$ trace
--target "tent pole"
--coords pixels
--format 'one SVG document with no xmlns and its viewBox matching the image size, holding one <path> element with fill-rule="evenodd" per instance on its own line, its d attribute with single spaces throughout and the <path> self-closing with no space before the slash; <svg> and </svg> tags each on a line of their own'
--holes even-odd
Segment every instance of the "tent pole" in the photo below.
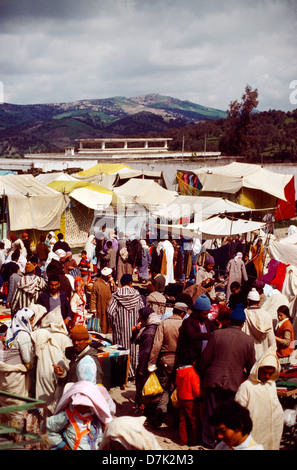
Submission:
<svg viewBox="0 0 297 470">
<path fill-rule="evenodd" d="M 230 238 L 232 242 L 232 229 L 234 214 L 233 212 L 231 218 L 230 233 Z M 230 261 L 231 251 L 231 243 L 229 243 L 229 259 Z"/>
</svg>

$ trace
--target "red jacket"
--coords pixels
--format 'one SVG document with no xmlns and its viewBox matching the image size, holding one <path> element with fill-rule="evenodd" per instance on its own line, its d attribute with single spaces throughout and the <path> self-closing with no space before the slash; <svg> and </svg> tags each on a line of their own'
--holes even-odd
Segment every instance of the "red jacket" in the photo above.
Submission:
<svg viewBox="0 0 297 470">
<path fill-rule="evenodd" d="M 200 379 L 194 367 L 195 366 L 185 366 L 176 370 L 176 385 L 178 389 L 178 398 L 186 400 L 192 400 L 196 398 L 200 395 Z"/>
</svg>

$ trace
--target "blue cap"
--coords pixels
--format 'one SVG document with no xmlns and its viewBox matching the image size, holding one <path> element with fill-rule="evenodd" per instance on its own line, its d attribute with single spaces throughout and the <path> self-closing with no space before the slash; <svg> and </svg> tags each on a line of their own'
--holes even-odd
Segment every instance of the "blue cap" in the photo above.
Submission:
<svg viewBox="0 0 297 470">
<path fill-rule="evenodd" d="M 230 316 L 230 320 L 238 320 L 244 322 L 246 319 L 246 317 L 244 309 L 244 305 L 240 303 L 236 305 L 235 309 L 231 312 Z"/>
<path fill-rule="evenodd" d="M 205 311 L 211 309 L 211 302 L 208 296 L 204 294 L 197 298 L 193 306 L 194 309 L 199 310 Z"/>
</svg>

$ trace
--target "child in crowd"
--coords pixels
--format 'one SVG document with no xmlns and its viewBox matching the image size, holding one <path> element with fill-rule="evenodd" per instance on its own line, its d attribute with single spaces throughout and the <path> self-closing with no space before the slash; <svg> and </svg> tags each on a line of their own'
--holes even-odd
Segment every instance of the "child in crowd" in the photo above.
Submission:
<svg viewBox="0 0 297 470">
<path fill-rule="evenodd" d="M 175 383 L 177 388 L 179 407 L 179 431 L 180 445 L 197 445 L 199 441 L 200 415 L 199 396 L 200 398 L 200 379 L 196 370 L 187 355 L 183 354 L 180 359 L 180 365 L 176 371 L 176 378 Z M 192 433 L 189 439 L 187 428 L 190 423 Z"/>
<path fill-rule="evenodd" d="M 91 275 L 91 263 L 87 256 L 87 253 L 84 249 L 81 253 L 81 260 L 78 266 L 80 268 L 81 272 L 81 277 L 83 278 L 85 285 Z"/>
<path fill-rule="evenodd" d="M 228 305 L 231 310 L 234 310 L 237 304 L 243 304 L 245 308 L 247 305 L 247 300 L 246 296 L 242 290 L 240 283 L 237 281 L 235 281 L 231 283 L 230 288 L 231 293 L 229 299 Z"/>
</svg>

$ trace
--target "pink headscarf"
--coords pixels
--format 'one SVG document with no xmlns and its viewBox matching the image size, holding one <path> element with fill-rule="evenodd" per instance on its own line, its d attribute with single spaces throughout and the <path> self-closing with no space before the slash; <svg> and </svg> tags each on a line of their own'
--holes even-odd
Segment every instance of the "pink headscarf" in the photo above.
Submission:
<svg viewBox="0 0 297 470">
<path fill-rule="evenodd" d="M 55 414 L 59 413 L 61 411 L 70 405 L 79 405 L 77 404 L 86 405 L 92 407 L 94 412 L 100 420 L 102 424 L 106 424 L 112 421 L 112 417 L 107 403 L 105 399 L 98 386 L 89 381 L 80 381 L 73 384 L 62 396 L 56 407 Z"/>
</svg>

